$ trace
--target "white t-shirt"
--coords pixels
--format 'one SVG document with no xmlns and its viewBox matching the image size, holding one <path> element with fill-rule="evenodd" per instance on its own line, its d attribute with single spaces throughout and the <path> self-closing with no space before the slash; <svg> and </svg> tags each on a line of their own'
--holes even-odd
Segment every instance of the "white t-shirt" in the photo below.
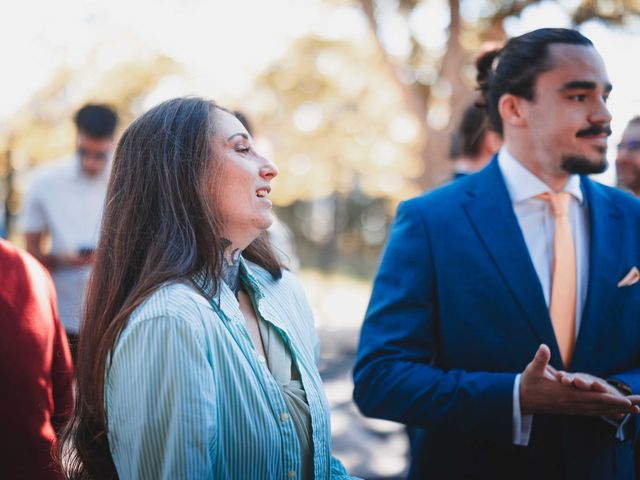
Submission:
<svg viewBox="0 0 640 480">
<path fill-rule="evenodd" d="M 31 183 L 25 194 L 19 225 L 22 232 L 49 232 L 51 239 L 51 253 L 55 255 L 76 253 L 83 248 L 95 248 L 98 238 L 109 173 L 108 168 L 98 177 L 89 177 L 81 171 L 78 160 L 75 156 L 64 163 L 37 169 L 33 174 Z M 58 267 L 51 272 L 57 295 L 60 318 L 67 332 L 78 333 L 84 291 L 91 268 L 87 267 Z"/>
</svg>

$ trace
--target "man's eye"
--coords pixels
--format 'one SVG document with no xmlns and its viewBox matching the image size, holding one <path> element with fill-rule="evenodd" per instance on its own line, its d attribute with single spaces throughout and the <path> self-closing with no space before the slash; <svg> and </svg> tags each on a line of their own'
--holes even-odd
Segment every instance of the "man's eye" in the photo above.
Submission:
<svg viewBox="0 0 640 480">
<path fill-rule="evenodd" d="M 622 142 L 618 144 L 618 150 L 627 149 L 627 150 L 635 152 L 640 151 L 640 140 L 631 140 L 627 142 Z"/>
<path fill-rule="evenodd" d="M 583 102 L 586 98 L 586 95 L 582 94 L 577 94 L 569 97 L 569 99 L 575 101 L 579 102 Z"/>
</svg>

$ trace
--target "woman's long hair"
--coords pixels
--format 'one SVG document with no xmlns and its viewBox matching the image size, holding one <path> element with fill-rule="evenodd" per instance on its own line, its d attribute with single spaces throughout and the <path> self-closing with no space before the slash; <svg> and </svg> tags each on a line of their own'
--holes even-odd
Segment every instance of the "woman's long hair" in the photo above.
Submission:
<svg viewBox="0 0 640 480">
<path fill-rule="evenodd" d="M 94 267 L 87 288 L 78 355 L 76 410 L 63 435 L 61 446 L 65 471 L 69 479 L 108 479 L 118 477 L 109 449 L 103 399 L 105 369 L 108 356 L 132 312 L 161 285 L 171 280 L 190 279 L 196 272 L 204 272 L 218 290 L 223 246 L 221 238 L 222 226 L 215 209 L 215 194 L 217 190 L 220 166 L 212 146 L 217 106 L 212 102 L 197 98 L 180 98 L 165 102 L 147 112 L 131 124 L 122 135 L 115 153 L 107 194 L 99 242 L 96 250 Z M 242 253 L 245 257 L 266 269 L 277 279 L 281 274 L 280 267 L 264 233 Z"/>
</svg>

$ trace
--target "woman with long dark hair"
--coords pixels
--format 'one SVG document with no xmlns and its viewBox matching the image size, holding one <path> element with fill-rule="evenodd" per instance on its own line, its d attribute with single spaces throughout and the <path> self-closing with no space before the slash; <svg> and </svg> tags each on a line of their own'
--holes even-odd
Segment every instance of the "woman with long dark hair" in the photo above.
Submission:
<svg viewBox="0 0 640 480">
<path fill-rule="evenodd" d="M 221 478 L 238 479 L 349 478 L 341 463 L 331 457 L 329 414 L 316 364 L 319 350 L 310 308 L 296 279 L 279 265 L 264 234 L 271 223 L 270 181 L 277 175 L 276 166 L 255 151 L 250 134 L 230 112 L 200 98 L 181 98 L 165 102 L 141 116 L 124 132 L 115 154 L 93 274 L 88 287 L 77 371 L 78 391 L 75 416 L 65 432 L 62 455 L 69 478 L 174 479 Z"/>
</svg>

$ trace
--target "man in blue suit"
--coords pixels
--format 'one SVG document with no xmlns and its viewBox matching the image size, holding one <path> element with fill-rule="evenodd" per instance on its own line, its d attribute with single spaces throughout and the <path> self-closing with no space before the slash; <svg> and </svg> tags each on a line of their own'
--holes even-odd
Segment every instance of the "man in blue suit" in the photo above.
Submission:
<svg viewBox="0 0 640 480">
<path fill-rule="evenodd" d="M 354 374 L 356 402 L 364 414 L 417 426 L 410 479 L 634 479 L 632 446 L 640 387 L 640 202 L 632 196 L 589 180 L 585 175 L 603 171 L 611 117 L 605 104 L 611 88 L 603 62 L 590 41 L 575 30 L 541 29 L 510 40 L 502 49 L 487 53 L 478 60 L 478 78 L 493 129 L 503 134 L 505 144 L 485 170 L 401 204 L 379 268 L 362 331 Z"/>
</svg>

